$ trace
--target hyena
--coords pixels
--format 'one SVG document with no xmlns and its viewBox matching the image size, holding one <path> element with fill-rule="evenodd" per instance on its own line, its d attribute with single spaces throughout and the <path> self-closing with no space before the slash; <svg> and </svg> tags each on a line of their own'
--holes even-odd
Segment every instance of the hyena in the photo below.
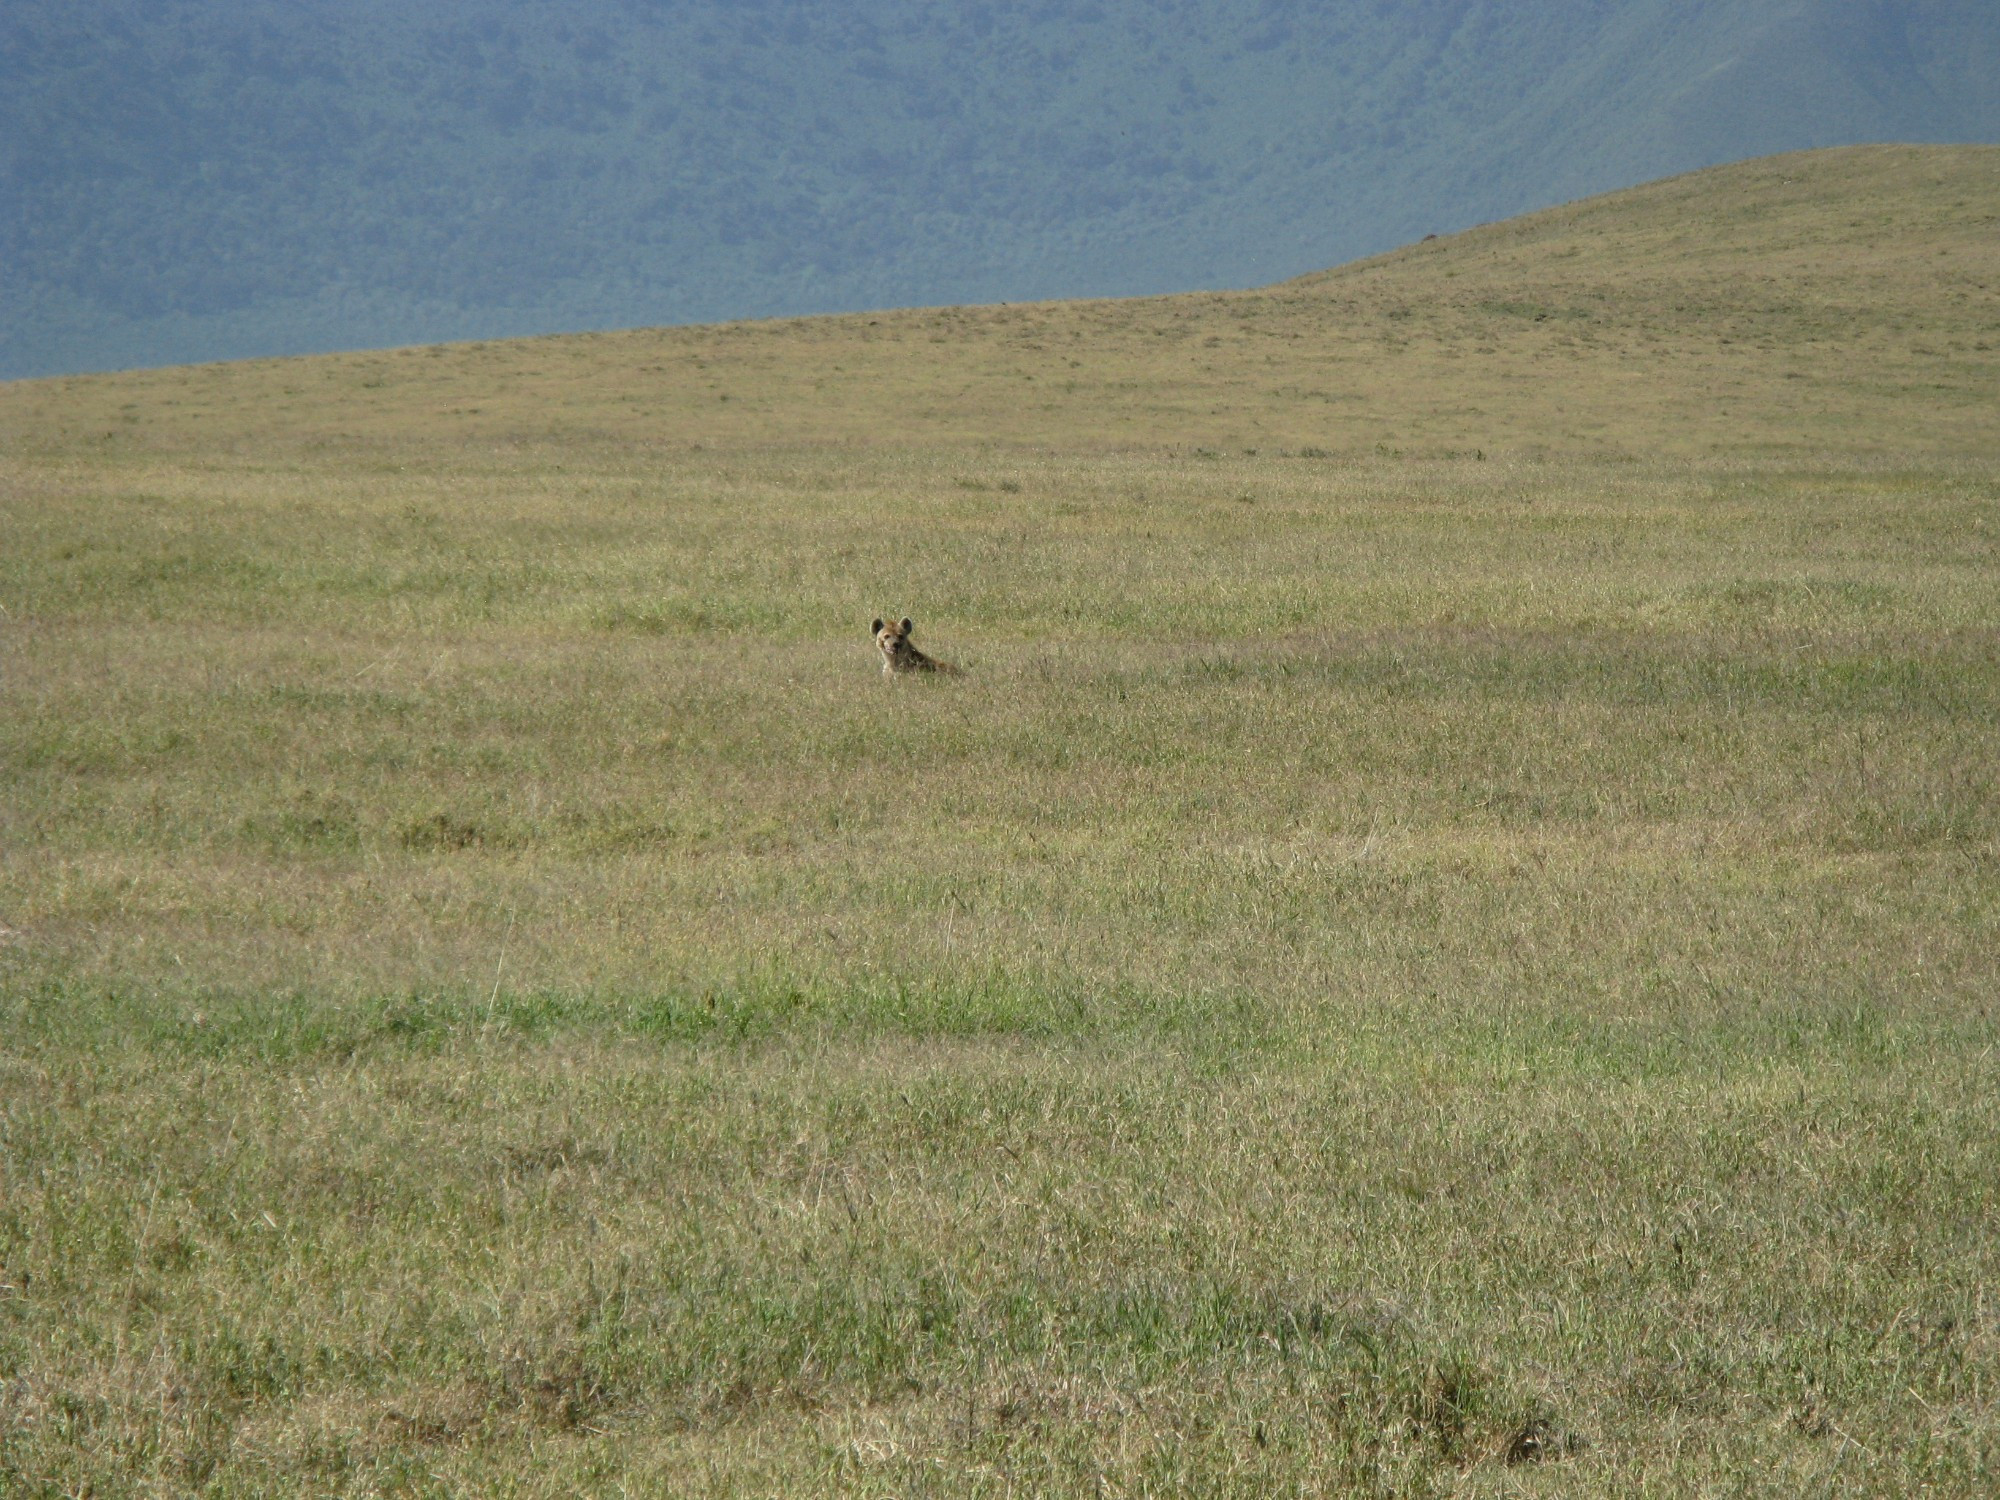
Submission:
<svg viewBox="0 0 2000 1500">
<path fill-rule="evenodd" d="M 931 657 L 913 645 L 909 638 L 913 629 L 913 620 L 906 617 L 897 622 L 886 622 L 878 617 L 871 626 L 874 640 L 883 657 L 883 675 L 918 672 L 956 674 L 960 669 Z"/>
</svg>

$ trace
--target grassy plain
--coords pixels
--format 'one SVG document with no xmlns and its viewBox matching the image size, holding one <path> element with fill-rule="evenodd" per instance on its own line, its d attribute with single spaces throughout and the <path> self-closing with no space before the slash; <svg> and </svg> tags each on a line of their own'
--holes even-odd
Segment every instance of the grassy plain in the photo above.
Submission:
<svg viewBox="0 0 2000 1500">
<path fill-rule="evenodd" d="M 2000 1471 L 2000 803 L 2000 150 L 1834 152 L 1701 174 L 1241 297 L 939 312 L 346 357 L 0 386 L 0 1489 L 27 1494 L 1989 1494 Z M 893 609 L 963 678 L 883 681 L 864 626 Z"/>
</svg>

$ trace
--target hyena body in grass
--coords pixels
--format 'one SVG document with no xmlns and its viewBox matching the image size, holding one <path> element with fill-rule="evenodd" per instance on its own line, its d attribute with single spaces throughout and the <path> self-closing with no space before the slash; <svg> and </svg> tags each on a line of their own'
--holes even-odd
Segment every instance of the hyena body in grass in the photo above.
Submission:
<svg viewBox="0 0 2000 1500">
<path fill-rule="evenodd" d="M 875 642 L 883 657 L 883 675 L 909 673 L 957 674 L 960 669 L 931 657 L 913 645 L 909 638 L 913 629 L 913 620 L 907 617 L 899 621 L 886 622 L 878 617 L 871 626 Z"/>
</svg>

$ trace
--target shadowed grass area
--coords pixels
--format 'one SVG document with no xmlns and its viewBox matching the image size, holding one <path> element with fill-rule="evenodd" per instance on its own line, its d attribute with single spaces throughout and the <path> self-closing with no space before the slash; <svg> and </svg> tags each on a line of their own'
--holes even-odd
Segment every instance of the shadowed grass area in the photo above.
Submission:
<svg viewBox="0 0 2000 1500">
<path fill-rule="evenodd" d="M 1127 441 L 1080 411 L 1032 447 L 861 407 L 797 386 L 817 340 L 874 339 L 855 322 L 742 332 L 798 354 L 772 372 L 770 427 L 510 439 L 349 392 L 288 413 L 279 387 L 337 378 L 338 359 L 0 390 L 0 768 L 0 1488 L 14 1493 L 1559 1494 L 1987 1494 L 1995 1480 L 1996 1280 L 2000 486 L 1991 415 L 1861 389 L 1894 361 L 1843 367 L 1859 421 L 1825 446 L 1661 441 L 1676 390 L 1614 445 L 1563 439 L 1454 456 Z M 240 406 L 145 419 L 111 445 L 69 422 L 172 380 L 243 382 Z M 1960 211 L 1981 152 L 1834 155 L 1828 173 L 1919 163 L 1948 186 L 1867 201 Z M 885 681 L 865 626 L 893 610 L 963 677 Z M 1635 239 L 1665 233 L 1695 179 L 1574 212 Z M 416 354 L 474 405 L 491 369 L 569 345 Z M 1539 274 L 1618 261 L 1554 255 L 1530 223 L 1481 232 Z M 1688 276 L 1753 208 L 1713 176 L 1715 235 L 1661 256 Z M 577 397 L 622 378 L 602 341 L 578 345 Z M 1460 316 L 1445 261 L 1412 318 Z M 1563 397 L 1518 365 L 1522 423 Z M 997 398 L 981 409 L 1017 437 L 1036 420 Z M 1821 227 L 1876 211 L 1826 194 Z M 1596 400 L 1585 360 L 1560 389 Z"/>
</svg>

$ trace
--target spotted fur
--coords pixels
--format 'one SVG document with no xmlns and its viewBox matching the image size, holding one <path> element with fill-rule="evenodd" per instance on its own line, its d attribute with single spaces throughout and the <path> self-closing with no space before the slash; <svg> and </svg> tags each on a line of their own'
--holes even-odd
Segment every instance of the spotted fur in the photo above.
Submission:
<svg viewBox="0 0 2000 1500">
<path fill-rule="evenodd" d="M 933 658 L 910 643 L 913 621 L 906 616 L 898 622 L 886 622 L 879 618 L 874 621 L 871 628 L 876 645 L 883 657 L 883 675 L 922 672 L 956 674 L 957 668 Z"/>
</svg>

